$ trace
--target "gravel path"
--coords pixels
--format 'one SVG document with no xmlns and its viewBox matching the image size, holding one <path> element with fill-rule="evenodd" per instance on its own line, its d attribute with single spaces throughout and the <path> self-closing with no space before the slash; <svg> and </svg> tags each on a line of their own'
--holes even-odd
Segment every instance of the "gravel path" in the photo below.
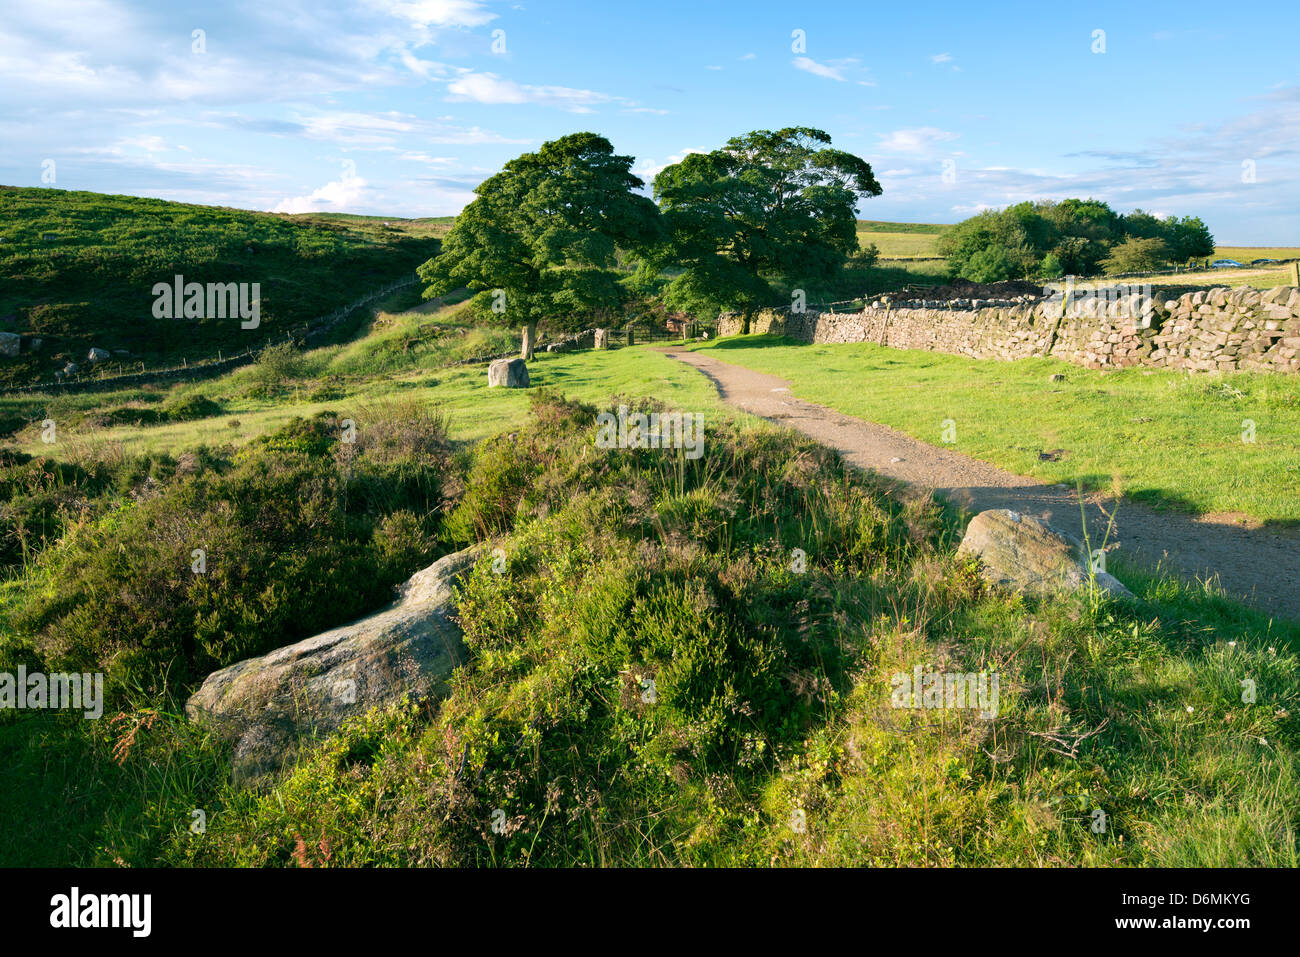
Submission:
<svg viewBox="0 0 1300 957">
<path fill-rule="evenodd" d="M 659 350 L 698 369 L 716 385 L 723 400 L 750 413 L 793 428 L 839 452 L 850 464 L 934 491 L 973 510 L 1008 508 L 1044 519 L 1080 538 L 1080 510 L 1074 490 L 1003 471 L 985 462 L 911 438 L 892 429 L 793 398 L 787 381 L 696 353 L 669 347 Z M 1226 591 L 1268 612 L 1300 621 L 1300 535 L 1244 526 L 1231 517 L 1156 511 L 1126 500 L 1119 505 L 1111 541 L 1125 555 L 1151 564 L 1163 557 L 1167 566 L 1187 577 L 1217 574 Z M 1096 498 L 1088 505 L 1089 527 L 1096 539 L 1104 530 L 1106 521 L 1097 507 L 1098 500 L 1109 509 L 1110 501 Z"/>
</svg>

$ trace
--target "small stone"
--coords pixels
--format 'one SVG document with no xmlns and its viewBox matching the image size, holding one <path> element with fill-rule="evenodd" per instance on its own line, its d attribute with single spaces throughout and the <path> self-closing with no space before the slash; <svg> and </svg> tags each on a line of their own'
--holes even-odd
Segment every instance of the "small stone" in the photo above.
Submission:
<svg viewBox="0 0 1300 957">
<path fill-rule="evenodd" d="M 488 379 L 489 387 L 502 386 L 508 388 L 527 388 L 530 383 L 527 367 L 523 359 L 519 358 L 497 360 L 491 363 L 488 370 Z"/>
</svg>

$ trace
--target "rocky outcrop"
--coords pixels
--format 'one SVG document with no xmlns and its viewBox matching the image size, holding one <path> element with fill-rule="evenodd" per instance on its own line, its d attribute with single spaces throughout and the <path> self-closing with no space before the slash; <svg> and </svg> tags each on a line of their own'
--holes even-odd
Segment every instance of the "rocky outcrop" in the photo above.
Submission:
<svg viewBox="0 0 1300 957">
<path fill-rule="evenodd" d="M 1114 595 L 1132 597 L 1128 589 L 1104 570 L 1091 573 L 1089 557 L 1080 543 L 1039 520 L 1007 509 L 992 509 L 980 513 L 970 522 L 957 553 L 978 557 L 984 574 L 993 583 L 1016 590 L 1036 594 L 1047 594 L 1085 589 L 1094 573 L 1097 586 Z"/>
<path fill-rule="evenodd" d="M 16 334 L 5 332 L 0 332 L 0 357 L 11 358 L 18 356 L 21 348 L 21 337 Z"/>
<path fill-rule="evenodd" d="M 236 781 L 245 784 L 280 768 L 296 751 L 300 741 L 334 731 L 349 717 L 396 702 L 404 696 L 439 697 L 446 693 L 445 678 L 465 659 L 460 629 L 454 620 L 454 579 L 470 568 L 481 549 L 472 548 L 446 556 L 413 576 L 399 588 L 399 598 L 391 605 L 365 618 L 212 673 L 185 705 L 190 719 L 211 721 L 223 736 L 234 742 L 233 774 Z"/>
<path fill-rule="evenodd" d="M 522 358 L 498 359 L 488 366 L 488 387 L 525 388 L 529 387 L 529 376 L 526 364 Z"/>
<path fill-rule="evenodd" d="M 89 351 L 87 357 L 88 361 L 92 363 L 97 363 L 107 361 L 110 357 L 110 353 L 104 349 L 96 347 L 92 347 Z"/>
</svg>

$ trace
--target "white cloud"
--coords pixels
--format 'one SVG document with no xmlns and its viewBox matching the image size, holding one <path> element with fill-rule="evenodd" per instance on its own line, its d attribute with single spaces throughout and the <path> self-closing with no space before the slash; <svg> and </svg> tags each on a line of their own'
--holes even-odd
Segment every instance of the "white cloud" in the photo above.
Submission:
<svg viewBox="0 0 1300 957">
<path fill-rule="evenodd" d="M 930 61 L 936 64 L 940 64 L 948 62 L 954 58 L 948 53 L 942 53 L 930 56 Z"/>
<path fill-rule="evenodd" d="M 385 143 L 391 143 L 398 135 L 412 132 L 413 125 L 410 119 L 396 113 L 378 114 L 369 114 L 350 112 L 334 112 L 321 114 L 305 118 L 303 122 L 305 134 L 312 138 L 353 145 Z"/>
<path fill-rule="evenodd" d="M 456 161 L 454 157 L 443 157 L 431 156 L 426 153 L 406 151 L 400 154 L 398 158 L 409 161 L 439 166 L 448 164 Z"/>
<path fill-rule="evenodd" d="M 313 191 L 310 195 L 283 199 L 274 207 L 273 212 L 282 213 L 300 213 L 326 211 L 345 211 L 360 201 L 367 187 L 367 181 L 355 175 L 346 174 L 341 178 Z"/>
<path fill-rule="evenodd" d="M 877 151 L 889 153 L 904 153 L 915 154 L 928 152 L 941 143 L 957 139 L 959 134 L 942 130 L 932 127 L 922 127 L 894 131 L 879 135 L 880 141 L 876 146 Z"/>
<path fill-rule="evenodd" d="M 635 165 L 632 169 L 633 174 L 650 183 L 658 173 L 667 167 L 680 162 L 689 154 L 696 154 L 708 152 L 705 150 L 694 148 L 686 148 L 668 157 L 661 162 L 651 159 L 646 159 Z"/>
<path fill-rule="evenodd" d="M 469 27 L 482 26 L 497 18 L 496 14 L 486 11 L 479 0 L 370 0 L 371 5 L 380 8 L 391 15 L 407 21 L 412 25 L 421 28 L 434 27 Z"/>
<path fill-rule="evenodd" d="M 822 77 L 831 79 L 841 82 L 845 82 L 845 78 L 839 70 L 831 65 L 819 63 L 806 56 L 796 57 L 792 62 L 796 68 Z"/>
<path fill-rule="evenodd" d="M 558 86 L 537 86 L 517 83 L 493 73 L 478 73 L 466 71 L 448 84 L 449 101 L 469 101 L 486 104 L 517 104 L 532 103 L 551 106 L 575 112 L 592 112 L 590 107 L 622 99 L 594 91 Z"/>
</svg>

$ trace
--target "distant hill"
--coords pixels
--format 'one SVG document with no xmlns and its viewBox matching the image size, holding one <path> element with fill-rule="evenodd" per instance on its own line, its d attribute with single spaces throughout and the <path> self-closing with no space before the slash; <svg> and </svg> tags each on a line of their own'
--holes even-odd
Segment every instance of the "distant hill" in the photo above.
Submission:
<svg viewBox="0 0 1300 957">
<path fill-rule="evenodd" d="M 857 220 L 858 232 L 913 233 L 939 235 L 950 226 L 946 224 L 900 223 L 879 221 Z"/>
<path fill-rule="evenodd" d="M 882 259 L 932 259 L 938 257 L 937 245 L 939 236 L 949 227 L 941 224 L 903 223 L 857 220 L 857 235 L 861 246 L 875 245 Z"/>
<path fill-rule="evenodd" d="M 0 187 L 0 331 L 24 335 L 24 350 L 15 358 L 0 357 L 0 386 L 47 380 L 70 359 L 85 368 L 89 348 L 107 349 L 113 358 L 100 366 L 112 371 L 137 371 L 141 362 L 151 367 L 242 350 L 285 335 L 288 328 L 327 313 L 375 288 L 409 274 L 435 253 L 453 218 L 407 219 L 335 214 L 284 215 L 170 202 L 154 199 L 49 189 Z M 239 319 L 155 319 L 154 284 L 173 281 L 179 273 L 187 283 L 260 283 L 260 327 L 242 330 Z M 31 336 L 42 339 L 40 351 L 29 351 Z"/>
</svg>

